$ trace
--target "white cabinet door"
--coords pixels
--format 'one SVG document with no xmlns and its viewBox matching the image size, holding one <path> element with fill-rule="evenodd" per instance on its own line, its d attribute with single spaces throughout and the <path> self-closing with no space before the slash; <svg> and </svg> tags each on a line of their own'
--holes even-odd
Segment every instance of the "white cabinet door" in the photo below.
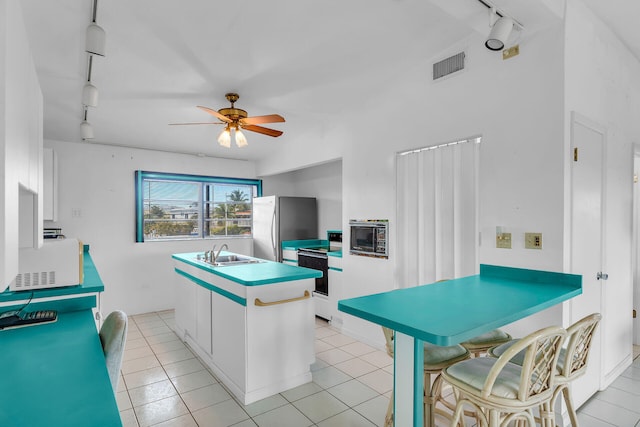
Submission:
<svg viewBox="0 0 640 427">
<path fill-rule="evenodd" d="M 196 341 L 203 351 L 209 355 L 212 355 L 212 328 L 211 305 L 211 298 L 212 292 L 201 286 L 196 285 Z"/>
<path fill-rule="evenodd" d="M 180 332 L 182 340 L 186 340 L 187 335 L 193 338 L 196 336 L 196 312 L 194 308 L 196 304 L 196 288 L 199 286 L 181 275 L 176 275 L 175 302 L 175 319 L 177 327 Z"/>
<path fill-rule="evenodd" d="M 212 293 L 212 322 L 213 326 L 212 335 L 214 351 L 212 355 L 213 362 L 242 390 L 246 390 L 246 307 L 239 303 L 216 293 Z"/>
<path fill-rule="evenodd" d="M 49 148 L 45 148 L 43 152 L 44 156 L 43 171 L 43 220 L 57 221 L 58 210 L 57 201 L 58 182 L 57 157 L 55 151 Z"/>
<path fill-rule="evenodd" d="M 341 319 L 341 315 L 338 310 L 337 305 L 339 300 L 345 298 L 342 294 L 342 272 L 331 269 L 330 268 L 328 272 L 329 294 L 329 314 L 332 321 L 336 320 Z"/>
</svg>

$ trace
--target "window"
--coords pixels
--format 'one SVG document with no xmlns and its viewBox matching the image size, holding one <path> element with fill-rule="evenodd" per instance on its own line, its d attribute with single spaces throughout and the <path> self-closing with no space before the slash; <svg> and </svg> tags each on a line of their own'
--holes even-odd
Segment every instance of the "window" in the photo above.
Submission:
<svg viewBox="0 0 640 427">
<path fill-rule="evenodd" d="M 175 240 L 237 236 L 251 236 L 252 214 L 252 199 L 262 195 L 262 184 L 261 180 L 216 177 L 136 171 L 135 175 L 136 195 L 136 242 L 167 240 Z"/>
</svg>

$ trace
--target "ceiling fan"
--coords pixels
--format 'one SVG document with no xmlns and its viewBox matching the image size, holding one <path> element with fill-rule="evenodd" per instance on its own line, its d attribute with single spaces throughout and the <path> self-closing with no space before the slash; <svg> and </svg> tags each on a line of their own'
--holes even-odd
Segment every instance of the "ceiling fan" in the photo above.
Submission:
<svg viewBox="0 0 640 427">
<path fill-rule="evenodd" d="M 238 93 L 228 93 L 224 96 L 231 104 L 231 108 L 223 108 L 216 111 L 210 108 L 202 106 L 198 106 L 198 108 L 222 121 L 220 122 L 177 123 L 173 123 L 169 125 L 198 125 L 221 124 L 226 124 L 225 128 L 218 137 L 218 142 L 222 147 L 230 148 L 231 144 L 231 132 L 235 132 L 235 143 L 240 148 L 248 145 L 247 139 L 241 131 L 241 129 L 267 135 L 273 137 L 279 137 L 284 132 L 260 126 L 257 124 L 284 122 L 286 121 L 282 116 L 275 114 L 249 117 L 245 110 L 234 107 L 234 103 L 239 99 Z"/>
</svg>

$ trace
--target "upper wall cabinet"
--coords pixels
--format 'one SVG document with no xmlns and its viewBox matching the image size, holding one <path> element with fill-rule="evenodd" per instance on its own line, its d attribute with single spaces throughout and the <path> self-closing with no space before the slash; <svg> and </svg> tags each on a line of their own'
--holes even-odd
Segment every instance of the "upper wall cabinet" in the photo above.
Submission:
<svg viewBox="0 0 640 427">
<path fill-rule="evenodd" d="M 44 153 L 43 176 L 43 219 L 46 221 L 57 221 L 58 213 L 58 204 L 57 200 L 58 196 L 58 169 L 57 154 L 53 149 L 45 148 L 43 152 Z"/>
</svg>

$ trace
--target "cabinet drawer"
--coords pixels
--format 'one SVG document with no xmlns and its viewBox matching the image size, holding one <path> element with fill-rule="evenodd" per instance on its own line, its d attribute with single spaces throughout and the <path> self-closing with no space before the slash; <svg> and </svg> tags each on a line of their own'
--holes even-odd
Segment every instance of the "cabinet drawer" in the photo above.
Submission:
<svg viewBox="0 0 640 427">
<path fill-rule="evenodd" d="M 297 266 L 297 251 L 293 250 L 286 249 L 284 250 L 283 251 L 283 262 L 288 261 L 293 262 L 295 266 L 296 264 Z"/>
<path fill-rule="evenodd" d="M 342 269 L 342 258 L 338 257 L 330 256 L 328 258 L 328 267 L 331 269 L 337 269 L 341 271 Z"/>
</svg>

